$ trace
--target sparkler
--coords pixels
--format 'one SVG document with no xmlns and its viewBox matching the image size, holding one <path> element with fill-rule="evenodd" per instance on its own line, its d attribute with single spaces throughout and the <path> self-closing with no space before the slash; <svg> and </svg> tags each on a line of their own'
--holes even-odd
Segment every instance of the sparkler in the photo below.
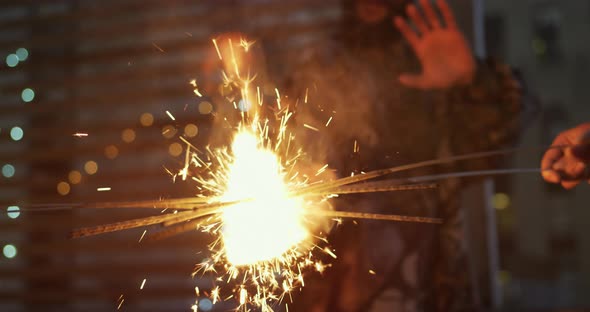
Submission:
<svg viewBox="0 0 590 312">
<path fill-rule="evenodd" d="M 421 177 L 421 179 L 371 182 L 366 181 L 400 171 L 463 160 L 506 154 L 512 150 L 496 151 L 457 156 L 375 171 L 335 180 L 327 179 L 327 164 L 312 174 L 300 173 L 298 163 L 305 151 L 295 148 L 294 139 L 287 125 L 292 114 L 287 103 L 282 102 L 279 90 L 275 89 L 277 127 L 269 118 L 265 118 L 257 111 L 263 104 L 260 87 L 254 85 L 256 76 L 247 75 L 239 56 L 251 50 L 253 43 L 241 38 L 234 43 L 229 38 L 226 42 L 213 40 L 217 55 L 224 63 L 223 77 L 225 86 L 234 91 L 224 95 L 228 103 L 241 110 L 241 120 L 234 130 L 231 147 L 198 149 L 185 139 L 181 138 L 186 145 L 185 164 L 175 176 L 181 176 L 183 181 L 196 181 L 202 193 L 200 197 L 145 201 L 102 203 L 76 206 L 88 208 L 146 208 L 163 209 L 167 212 L 148 217 L 79 229 L 72 232 L 72 237 L 81 237 L 159 224 L 164 229 L 147 234 L 145 229 L 140 239 L 160 239 L 196 229 L 212 234 L 216 238 L 209 246 L 212 256 L 196 266 L 192 275 L 210 273 L 217 275 L 217 286 L 209 293 L 212 303 L 233 298 L 239 303 L 239 309 L 247 310 L 250 305 L 265 311 L 272 311 L 273 305 L 284 300 L 294 290 L 304 286 L 304 272 L 312 270 L 322 273 L 327 265 L 315 260 L 316 253 L 325 253 L 334 258 L 338 257 L 327 245 L 322 226 L 325 221 L 340 218 L 369 219 L 400 222 L 441 223 L 441 219 L 433 218 L 332 210 L 328 199 L 341 194 L 422 190 L 436 188 L 435 184 L 416 184 L 450 177 L 467 176 L 471 174 Z M 202 97 L 195 79 L 189 82 L 197 96 Z M 321 131 L 316 127 L 304 123 L 303 127 L 313 131 Z M 493 172 L 477 172 L 470 175 L 490 174 Z M 175 120 L 171 112 L 165 111 L 169 118 Z M 358 152 L 359 146 L 355 140 L 354 152 Z M 325 124 L 326 128 L 332 120 L 331 116 Z M 304 102 L 308 101 L 307 89 Z M 259 105 L 252 105 L 254 98 Z M 144 279 L 140 288 L 146 284 Z"/>
<path fill-rule="evenodd" d="M 239 281 L 233 290 L 235 294 L 229 297 L 238 298 L 241 306 L 245 308 L 248 303 L 253 304 L 267 311 L 271 309 L 270 302 L 282 300 L 292 290 L 304 285 L 303 270 L 309 269 L 321 272 L 325 269 L 325 265 L 313 259 L 313 252 L 324 252 L 336 258 L 335 254 L 328 248 L 323 249 L 303 238 L 291 247 L 283 247 L 276 250 L 288 249 L 280 255 L 270 260 L 259 260 L 252 256 L 251 251 L 238 246 L 236 263 L 231 262 L 225 249 L 223 237 L 224 226 L 223 211 L 224 207 L 232 207 L 238 216 L 237 220 L 229 221 L 226 225 L 238 224 L 237 232 L 252 230 L 252 222 L 249 227 L 244 227 L 245 222 L 257 217 L 241 216 L 240 205 L 249 203 L 241 208 L 256 210 L 262 208 L 249 205 L 253 202 L 251 193 L 239 189 L 236 196 L 230 195 L 223 201 L 207 197 L 201 198 L 184 198 L 163 200 L 114 203 L 102 203 L 91 205 L 80 205 L 76 207 L 99 208 L 152 208 L 161 209 L 165 207 L 183 211 L 96 227 L 81 229 L 73 232 L 74 237 L 96 234 L 151 224 L 161 224 L 167 228 L 151 235 L 152 239 L 166 238 L 182 232 L 199 228 L 203 231 L 221 235 L 211 246 L 214 253 L 210 259 L 198 265 L 194 274 L 201 272 L 213 272 L 224 276 L 217 281 Z M 375 182 L 347 185 L 390 173 L 461 160 L 481 158 L 511 153 L 518 149 L 507 149 L 495 151 L 456 156 L 386 169 L 328 182 L 313 184 L 298 184 L 295 189 L 284 195 L 286 199 L 297 197 L 301 198 L 323 196 L 325 200 L 329 194 L 340 194 L 383 191 L 402 191 L 435 188 L 436 184 L 404 184 L 410 182 L 434 181 L 451 177 L 479 176 L 484 175 L 540 172 L 539 168 L 523 169 L 507 169 L 463 172 Z M 304 224 L 308 215 L 326 218 L 349 218 L 436 223 L 441 220 L 428 218 L 335 211 L 324 209 L 308 209 L 304 204 L 302 209 L 294 214 Z M 221 300 L 220 288 L 216 288 L 211 295 L 212 301 Z M 255 155 L 260 147 L 245 144 L 246 149 L 255 148 L 245 155 Z M 245 132 L 246 142 L 255 142 L 250 133 Z M 247 260 L 238 259 L 242 251 Z M 251 294 L 247 291 L 253 286 L 255 291 Z M 226 175 L 214 174 L 219 178 Z M 140 240 L 147 234 L 145 230 Z M 556 146 L 552 148 L 562 148 L 565 146 Z M 271 151 L 262 149 L 262 153 Z M 241 192 L 248 198 L 242 198 Z M 274 175 L 274 171 L 269 172 Z"/>
<path fill-rule="evenodd" d="M 203 152 L 181 137 L 187 147 L 184 166 L 174 177 L 181 176 L 183 180 L 196 181 L 202 193 L 201 197 L 148 201 L 105 203 L 81 206 L 88 208 L 154 208 L 169 211 L 158 215 L 79 229 L 72 232 L 72 237 L 81 237 L 159 224 L 165 228 L 152 234 L 144 231 L 140 239 L 159 239 L 196 229 L 212 234 L 216 238 L 209 246 L 211 257 L 196 266 L 194 274 L 213 272 L 218 276 L 217 283 L 229 285 L 211 290 L 210 298 L 213 302 L 234 297 L 239 304 L 239 309 L 247 310 L 250 305 L 270 312 L 274 303 L 280 302 L 294 290 L 304 285 L 304 273 L 309 270 L 323 272 L 327 265 L 315 260 L 316 253 L 321 252 L 336 258 L 336 254 L 328 247 L 322 227 L 323 223 L 335 218 L 349 218 L 386 220 L 404 222 L 440 223 L 441 220 L 433 218 L 336 211 L 331 209 L 328 199 L 339 194 L 345 194 L 384 191 L 405 191 L 434 188 L 434 184 L 420 185 L 349 185 L 349 180 L 327 182 L 328 166 L 324 165 L 312 174 L 304 174 L 299 171 L 298 161 L 305 153 L 295 147 L 294 138 L 287 125 L 292 114 L 287 103 L 283 103 L 279 90 L 275 89 L 276 99 L 274 103 L 275 118 L 264 117 L 259 111 L 264 102 L 259 86 L 254 85 L 256 75 L 251 76 L 240 56 L 250 51 L 254 43 L 241 38 L 239 40 L 213 41 L 217 55 L 224 65 L 222 73 L 225 87 L 232 91 L 224 95 L 228 103 L 241 110 L 241 121 L 235 127 L 231 147 L 205 148 Z M 197 96 L 202 96 L 194 79 L 189 82 Z M 304 127 L 314 131 L 321 130 L 305 123 Z M 165 111 L 169 118 L 175 120 L 171 111 Z M 259 105 L 251 105 L 255 99 Z M 331 117 L 324 126 L 330 125 Z M 272 124 L 275 119 L 279 125 Z"/>
</svg>

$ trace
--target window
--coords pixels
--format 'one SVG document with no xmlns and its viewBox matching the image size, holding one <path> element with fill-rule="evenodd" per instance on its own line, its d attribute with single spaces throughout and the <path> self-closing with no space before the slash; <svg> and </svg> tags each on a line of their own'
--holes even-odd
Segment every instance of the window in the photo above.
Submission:
<svg viewBox="0 0 590 312">
<path fill-rule="evenodd" d="M 543 4 L 534 7 L 532 11 L 533 12 L 532 31 L 532 37 L 531 48 L 536 58 L 541 62 L 547 64 L 553 64 L 559 62 L 562 58 L 561 35 L 562 15 L 558 8 L 554 5 L 547 4 Z"/>
</svg>

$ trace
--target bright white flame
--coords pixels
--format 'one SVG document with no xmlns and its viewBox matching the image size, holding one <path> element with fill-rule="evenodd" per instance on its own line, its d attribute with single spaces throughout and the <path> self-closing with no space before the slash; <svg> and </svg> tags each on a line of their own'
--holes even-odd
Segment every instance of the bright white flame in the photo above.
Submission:
<svg viewBox="0 0 590 312">
<path fill-rule="evenodd" d="M 284 179 L 284 173 L 279 160 L 273 152 L 260 146 L 259 140 L 255 134 L 247 130 L 241 130 L 235 137 L 232 145 L 233 161 L 229 168 L 227 188 L 223 197 L 223 201 L 248 200 L 226 208 L 223 213 L 223 239 L 227 260 L 234 265 L 247 265 L 280 257 L 286 252 L 309 236 L 303 224 L 303 200 L 288 196 L 288 189 Z"/>
</svg>

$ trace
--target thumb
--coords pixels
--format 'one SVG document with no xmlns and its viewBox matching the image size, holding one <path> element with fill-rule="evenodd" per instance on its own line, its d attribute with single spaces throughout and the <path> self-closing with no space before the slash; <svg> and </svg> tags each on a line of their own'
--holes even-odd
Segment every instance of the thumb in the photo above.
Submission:
<svg viewBox="0 0 590 312">
<path fill-rule="evenodd" d="M 427 81 L 423 75 L 407 74 L 400 74 L 399 79 L 400 83 L 407 87 L 415 88 L 420 89 L 425 89 L 429 88 L 429 85 Z"/>
</svg>

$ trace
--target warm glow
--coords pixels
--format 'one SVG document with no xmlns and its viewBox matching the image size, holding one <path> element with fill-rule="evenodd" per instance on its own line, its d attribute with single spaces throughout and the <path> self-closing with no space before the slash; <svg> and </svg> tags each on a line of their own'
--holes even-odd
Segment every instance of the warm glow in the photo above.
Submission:
<svg viewBox="0 0 590 312">
<path fill-rule="evenodd" d="M 211 103 L 206 101 L 202 101 L 204 102 L 199 103 L 198 108 L 200 114 L 206 115 L 212 113 L 213 109 L 213 107 Z"/>
<path fill-rule="evenodd" d="M 176 142 L 169 145 L 169 154 L 172 156 L 178 156 L 182 153 L 183 149 L 182 145 Z"/>
<path fill-rule="evenodd" d="M 119 152 L 118 148 L 117 147 L 113 145 L 110 145 L 106 147 L 104 153 L 105 151 L 105 156 L 109 159 L 114 159 L 118 156 Z"/>
<path fill-rule="evenodd" d="M 68 180 L 69 180 L 71 184 L 78 184 L 81 182 L 82 176 L 80 172 L 76 170 L 72 170 L 68 175 Z"/>
<path fill-rule="evenodd" d="M 87 161 L 84 166 L 84 170 L 85 170 L 87 174 L 91 175 L 95 174 L 98 170 L 98 164 L 94 161 Z"/>
<path fill-rule="evenodd" d="M 256 135 L 244 129 L 236 135 L 232 146 L 233 162 L 229 168 L 227 188 L 222 200 L 231 201 L 252 199 L 232 206 L 223 211 L 223 239 L 227 260 L 234 265 L 245 265 L 273 259 L 281 256 L 307 237 L 308 233 L 303 225 L 303 203 L 299 198 L 289 198 L 281 164 L 273 152 L 260 146 Z"/>
<path fill-rule="evenodd" d="M 57 191 L 60 195 L 64 196 L 69 194 L 71 189 L 70 184 L 66 182 L 62 181 L 57 184 Z"/>
<path fill-rule="evenodd" d="M 195 137 L 198 133 L 198 128 L 196 125 L 192 124 L 188 124 L 187 126 L 186 124 L 184 131 L 184 135 L 188 137 Z"/>
<path fill-rule="evenodd" d="M 153 125 L 154 119 L 153 115 L 149 113 L 143 113 L 140 117 L 140 122 L 142 126 L 147 127 Z"/>
<path fill-rule="evenodd" d="M 121 135 L 122 140 L 127 143 L 130 143 L 134 141 L 136 137 L 135 131 L 131 129 L 124 129 Z"/>
<path fill-rule="evenodd" d="M 176 136 L 177 130 L 176 128 L 170 125 L 167 125 L 162 128 L 162 134 L 166 139 L 170 139 Z"/>
</svg>

